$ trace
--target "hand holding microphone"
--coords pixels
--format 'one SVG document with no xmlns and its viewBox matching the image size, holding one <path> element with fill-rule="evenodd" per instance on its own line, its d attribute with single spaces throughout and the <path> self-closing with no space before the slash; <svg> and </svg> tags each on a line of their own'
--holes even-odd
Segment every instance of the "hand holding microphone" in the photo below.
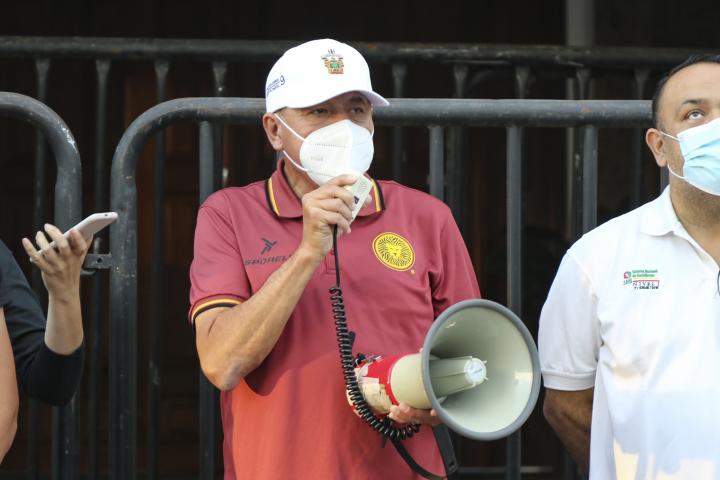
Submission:
<svg viewBox="0 0 720 480">
<path fill-rule="evenodd" d="M 355 197 L 347 187 L 355 185 L 359 180 L 359 175 L 345 174 L 336 177 L 314 190 L 302 196 L 303 218 L 303 236 L 300 248 L 307 248 L 320 261 L 325 257 L 332 247 L 333 226 L 337 225 L 339 234 L 350 233 L 350 224 L 353 219 L 353 211 L 356 207 Z M 363 199 L 357 199 L 363 204 L 370 200 L 368 195 Z"/>
</svg>

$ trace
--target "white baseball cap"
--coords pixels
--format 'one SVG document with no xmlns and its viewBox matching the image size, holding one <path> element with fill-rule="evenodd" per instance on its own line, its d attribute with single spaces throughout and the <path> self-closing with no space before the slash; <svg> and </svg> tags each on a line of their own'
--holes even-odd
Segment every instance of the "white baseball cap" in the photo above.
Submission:
<svg viewBox="0 0 720 480">
<path fill-rule="evenodd" d="M 312 106 L 347 92 L 357 91 L 365 95 L 373 106 L 385 106 L 389 104 L 387 100 L 372 90 L 368 65 L 362 55 L 351 46 L 331 39 L 322 39 L 307 42 L 287 50 L 277 61 L 269 72 L 266 82 L 265 95 L 267 112 L 274 112 L 284 107 L 301 108 Z"/>
</svg>

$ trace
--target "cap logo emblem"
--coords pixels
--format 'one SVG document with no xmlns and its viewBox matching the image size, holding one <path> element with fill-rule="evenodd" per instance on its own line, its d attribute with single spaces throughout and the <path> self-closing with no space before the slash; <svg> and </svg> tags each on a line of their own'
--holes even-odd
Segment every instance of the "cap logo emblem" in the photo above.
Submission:
<svg viewBox="0 0 720 480">
<path fill-rule="evenodd" d="M 329 49 L 327 54 L 321 56 L 327 69 L 329 74 L 343 74 L 344 72 L 343 56 L 336 53 L 334 49 Z"/>
<path fill-rule="evenodd" d="M 405 271 L 410 269 L 413 265 L 415 261 L 415 255 L 414 250 L 409 241 L 405 238 L 395 233 L 390 232 L 386 232 L 377 236 L 373 242 L 373 249 L 377 258 L 382 264 L 391 269 L 398 271 Z"/>
</svg>

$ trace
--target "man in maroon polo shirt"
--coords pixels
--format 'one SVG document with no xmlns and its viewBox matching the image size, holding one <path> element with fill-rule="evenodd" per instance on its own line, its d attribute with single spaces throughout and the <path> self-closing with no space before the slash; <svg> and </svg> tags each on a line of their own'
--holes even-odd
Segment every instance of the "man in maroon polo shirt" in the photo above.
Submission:
<svg viewBox="0 0 720 480">
<path fill-rule="evenodd" d="M 393 182 L 368 179 L 370 193 L 352 221 L 357 199 L 345 187 L 355 185 L 372 160 L 373 106 L 387 106 L 387 101 L 372 90 L 368 67 L 362 56 L 348 45 L 327 39 L 308 42 L 287 51 L 270 70 L 266 85 L 266 112 L 262 121 L 270 144 L 282 154 L 274 174 L 267 180 L 239 188 L 226 188 L 210 196 L 199 210 L 191 272 L 191 320 L 195 325 L 198 351 L 203 372 L 220 390 L 224 439 L 225 478 L 282 479 L 407 479 L 418 478 L 392 447 L 384 448 L 380 437 L 354 414 L 346 399 L 328 290 L 335 282 L 335 262 L 331 232 L 336 224 L 345 303 L 350 328 L 356 333 L 355 352 L 386 355 L 416 352 L 435 318 L 451 304 L 481 295 L 464 242 L 447 206 L 431 196 Z M 414 458 L 432 472 L 443 472 L 443 464 L 430 428 L 424 427 L 404 444 Z M 391 418 L 398 423 L 438 424 L 436 413 L 400 405 L 392 410 Z"/>
</svg>

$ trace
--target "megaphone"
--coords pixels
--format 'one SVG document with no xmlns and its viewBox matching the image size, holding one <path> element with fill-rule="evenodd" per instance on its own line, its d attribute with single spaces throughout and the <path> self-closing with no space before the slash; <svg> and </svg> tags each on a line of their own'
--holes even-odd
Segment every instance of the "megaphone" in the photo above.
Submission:
<svg viewBox="0 0 720 480">
<path fill-rule="evenodd" d="M 375 414 L 387 414 L 391 406 L 402 402 L 419 409 L 433 408 L 445 425 L 465 437 L 477 440 L 494 440 L 511 434 L 525 422 L 534 408 L 540 389 L 540 370 L 536 346 L 528 330 L 515 314 L 500 304 L 484 299 L 474 299 L 460 302 L 446 309 L 435 321 L 427 334 L 420 353 L 387 357 L 369 356 L 354 369 L 362 394 Z"/>
</svg>

